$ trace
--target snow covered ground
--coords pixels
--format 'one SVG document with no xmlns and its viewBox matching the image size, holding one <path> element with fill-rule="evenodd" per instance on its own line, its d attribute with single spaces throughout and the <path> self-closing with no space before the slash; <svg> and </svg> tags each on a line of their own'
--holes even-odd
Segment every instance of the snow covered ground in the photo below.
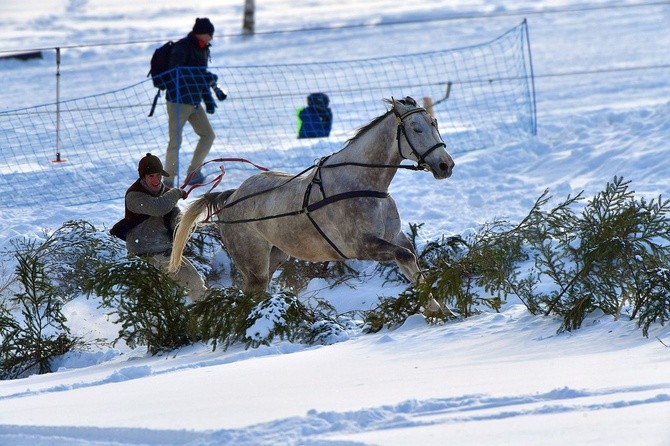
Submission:
<svg viewBox="0 0 670 446">
<path fill-rule="evenodd" d="M 509 301 L 498 314 L 489 312 L 440 326 L 428 326 L 420 315 L 412 317 L 400 328 L 371 335 L 352 333 L 347 341 L 317 348 L 283 342 L 252 350 L 235 347 L 221 353 L 201 344 L 156 357 L 122 346 L 65 357 L 56 373 L 0 383 L 0 445 L 206 445 L 235 444 L 352 445 L 356 444 L 555 445 L 670 445 L 670 327 L 653 326 L 647 339 L 632 321 L 592 313 L 577 332 L 557 334 L 559 320 L 530 315 L 519 301 Z M 429 174 L 399 172 L 391 188 L 405 223 L 423 223 L 428 238 L 463 233 L 497 217 L 519 220 L 546 187 L 557 200 L 584 190 L 587 196 L 598 192 L 616 175 L 631 181 L 638 197 L 655 198 L 670 191 L 670 2 L 612 1 L 549 1 L 357 0 L 293 2 L 280 0 L 257 2 L 257 37 L 239 38 L 243 0 L 201 0 L 195 8 L 174 0 L 150 3 L 125 0 L 110 2 L 31 0 L 0 5 L 0 51 L 71 46 L 63 52 L 62 97 L 68 99 L 123 87 L 145 79 L 148 55 L 156 42 L 183 35 L 198 16 L 209 16 L 218 28 L 213 55 L 217 63 L 241 65 L 352 59 L 459 47 L 487 41 L 528 18 L 535 71 L 538 113 L 538 137 L 467 154 L 454 151 L 456 166 L 452 179 L 436 183 Z M 54 230 L 71 219 L 84 219 L 99 227 L 110 226 L 123 212 L 122 201 L 73 208 L 56 205 L 37 209 L 2 209 L 0 247 L 7 250 L 13 237 L 39 237 L 44 229 Z M 55 101 L 53 55 L 47 51 L 42 62 L 1 61 L 0 107 L 5 110 Z M 377 277 L 329 290 L 313 284 L 320 296 L 348 309 L 369 307 L 380 295 L 394 295 Z M 68 303 L 67 316 L 77 335 L 114 338 L 117 329 L 84 298 Z M 274 33 L 312 27 L 335 28 L 318 32 Z M 107 44 L 137 40 L 137 45 L 118 46 Z"/>
</svg>

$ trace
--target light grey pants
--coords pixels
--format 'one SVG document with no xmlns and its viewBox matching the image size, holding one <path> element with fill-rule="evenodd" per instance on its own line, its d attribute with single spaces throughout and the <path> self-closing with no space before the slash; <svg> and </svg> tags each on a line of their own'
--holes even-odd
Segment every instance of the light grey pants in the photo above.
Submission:
<svg viewBox="0 0 670 446">
<path fill-rule="evenodd" d="M 183 286 L 189 294 L 191 301 L 197 301 L 202 299 L 207 291 L 204 281 L 199 273 L 188 259 L 183 256 L 181 267 L 172 277 Z M 146 256 L 152 265 L 164 271 L 167 271 L 170 258 L 161 253 L 151 256 Z"/>
<path fill-rule="evenodd" d="M 188 167 L 187 174 L 197 169 L 203 163 L 211 148 L 215 138 L 215 134 L 204 109 L 202 106 L 195 107 L 191 105 L 175 103 L 166 100 L 169 123 L 169 142 L 166 152 L 165 169 L 172 179 L 176 182 L 178 171 L 178 157 L 182 139 L 183 128 L 186 122 L 189 122 L 195 133 L 199 136 L 199 140 L 194 151 L 190 166 Z M 175 183 L 175 186 L 180 186 Z"/>
</svg>

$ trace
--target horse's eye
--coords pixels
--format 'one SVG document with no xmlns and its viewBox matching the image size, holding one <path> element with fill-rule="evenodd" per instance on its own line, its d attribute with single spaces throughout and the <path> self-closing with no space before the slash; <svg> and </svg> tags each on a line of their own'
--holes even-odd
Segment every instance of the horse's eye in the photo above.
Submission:
<svg viewBox="0 0 670 446">
<path fill-rule="evenodd" d="M 423 129 L 421 127 L 417 126 L 413 126 L 413 128 L 414 132 L 418 133 L 422 133 L 423 131 Z"/>
<path fill-rule="evenodd" d="M 436 128 L 438 128 L 438 123 L 436 119 L 433 119 L 432 121 L 432 125 Z"/>
</svg>

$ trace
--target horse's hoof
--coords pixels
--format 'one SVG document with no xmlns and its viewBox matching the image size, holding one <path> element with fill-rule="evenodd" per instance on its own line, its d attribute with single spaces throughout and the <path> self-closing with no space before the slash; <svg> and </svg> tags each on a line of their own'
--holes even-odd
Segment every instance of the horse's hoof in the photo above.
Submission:
<svg viewBox="0 0 670 446">
<path fill-rule="evenodd" d="M 428 307 L 424 309 L 423 314 L 426 318 L 441 319 L 439 320 L 455 319 L 459 318 L 459 315 L 453 312 L 449 307 L 439 304 L 435 302 L 436 305 L 428 305 Z"/>
</svg>

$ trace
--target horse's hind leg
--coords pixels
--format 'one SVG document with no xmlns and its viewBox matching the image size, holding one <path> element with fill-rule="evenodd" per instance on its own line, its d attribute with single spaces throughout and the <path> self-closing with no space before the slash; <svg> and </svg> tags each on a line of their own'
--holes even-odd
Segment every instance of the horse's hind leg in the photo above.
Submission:
<svg viewBox="0 0 670 446">
<path fill-rule="evenodd" d="M 255 293 L 267 291 L 269 283 L 275 271 L 284 263 L 288 260 L 289 256 L 277 248 L 273 246 L 268 252 L 264 251 L 262 255 L 255 255 L 253 260 L 245 262 L 245 266 L 242 268 L 238 267 L 245 279 L 245 287 L 244 291 L 247 293 Z"/>
<path fill-rule="evenodd" d="M 224 231 L 224 243 L 233 262 L 243 277 L 244 282 L 243 291 L 249 294 L 253 294 L 266 291 L 269 283 L 270 278 L 269 274 L 270 256 L 272 246 L 264 240 L 253 237 L 249 237 L 242 230 L 235 232 Z"/>
<path fill-rule="evenodd" d="M 273 246 L 270 253 L 269 277 L 272 278 L 276 270 L 289 259 L 288 255 L 275 246 Z"/>
</svg>

